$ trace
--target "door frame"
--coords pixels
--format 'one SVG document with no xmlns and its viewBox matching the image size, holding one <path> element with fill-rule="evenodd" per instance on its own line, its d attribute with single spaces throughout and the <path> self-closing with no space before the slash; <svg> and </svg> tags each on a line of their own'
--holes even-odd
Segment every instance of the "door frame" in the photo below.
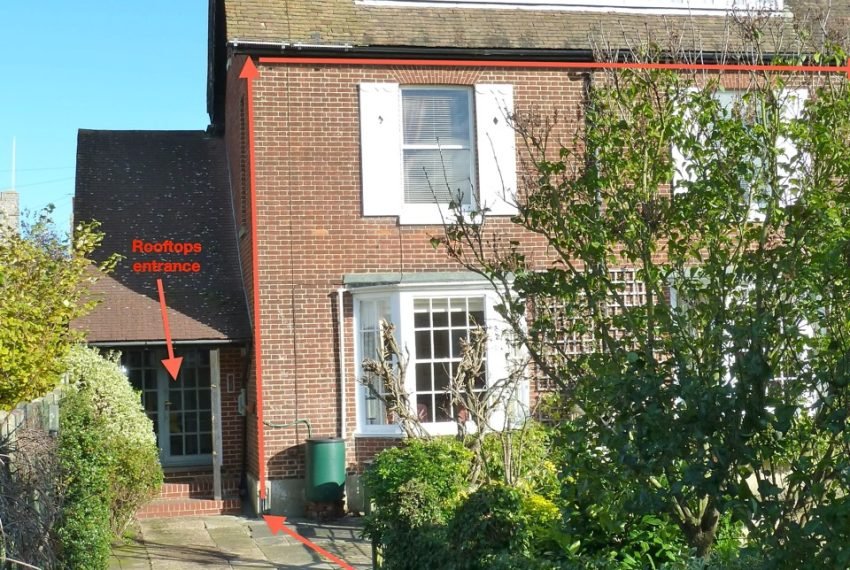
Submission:
<svg viewBox="0 0 850 570">
<path fill-rule="evenodd" d="M 160 462 L 164 468 L 181 467 L 204 467 L 212 465 L 215 448 L 216 433 L 212 435 L 213 445 L 213 452 L 206 454 L 198 454 L 178 456 L 171 455 L 170 444 L 170 406 L 166 405 L 169 400 L 169 393 L 174 382 L 181 382 L 180 375 L 176 380 L 172 380 L 165 368 L 160 366 L 157 373 L 158 391 L 158 423 Z M 218 385 L 220 372 L 217 349 L 192 348 L 188 350 L 204 351 L 209 349 L 210 359 L 210 416 L 215 416 L 213 392 Z M 164 350 L 158 348 L 155 352 L 155 362 L 165 358 Z M 220 422 L 213 422 L 211 429 L 215 432 L 220 426 Z"/>
</svg>

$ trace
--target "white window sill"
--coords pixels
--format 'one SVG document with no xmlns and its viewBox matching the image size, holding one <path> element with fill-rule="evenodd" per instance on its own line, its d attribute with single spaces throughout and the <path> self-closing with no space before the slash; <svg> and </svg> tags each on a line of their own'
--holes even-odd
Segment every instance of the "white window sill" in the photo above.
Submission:
<svg viewBox="0 0 850 570">
<path fill-rule="evenodd" d="M 358 429 L 353 435 L 355 439 L 402 439 L 406 438 L 405 434 L 399 429 L 393 431 L 385 430 L 371 432 L 363 429 Z M 456 422 L 431 423 L 422 424 L 428 435 L 433 437 L 442 436 L 452 436 L 457 434 Z M 474 426 L 471 426 L 470 432 L 475 430 Z"/>
<path fill-rule="evenodd" d="M 401 439 L 405 437 L 400 429 L 392 430 L 387 429 L 374 432 L 362 429 L 358 429 L 353 435 L 355 439 Z"/>
</svg>

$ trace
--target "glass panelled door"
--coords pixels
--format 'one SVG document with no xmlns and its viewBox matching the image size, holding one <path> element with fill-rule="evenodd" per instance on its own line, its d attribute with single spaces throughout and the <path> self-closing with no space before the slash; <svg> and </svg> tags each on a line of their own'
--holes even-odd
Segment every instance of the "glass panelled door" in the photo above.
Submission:
<svg viewBox="0 0 850 570">
<path fill-rule="evenodd" d="M 161 445 L 166 459 L 173 463 L 184 457 L 209 456 L 212 452 L 211 397 L 210 387 L 211 383 L 210 351 L 192 351 L 185 354 L 180 373 L 176 381 L 168 381 L 167 399 L 165 404 L 168 421 L 168 441 Z"/>
<path fill-rule="evenodd" d="M 130 350 L 123 352 L 122 361 L 133 388 L 140 390 L 145 410 L 153 422 L 161 455 L 161 461 L 164 466 L 195 465 L 205 464 L 211 461 L 212 443 L 211 381 L 212 369 L 209 350 L 197 349 L 183 352 L 184 359 L 177 380 L 172 380 L 160 362 L 166 356 L 164 351 L 148 349 Z"/>
</svg>

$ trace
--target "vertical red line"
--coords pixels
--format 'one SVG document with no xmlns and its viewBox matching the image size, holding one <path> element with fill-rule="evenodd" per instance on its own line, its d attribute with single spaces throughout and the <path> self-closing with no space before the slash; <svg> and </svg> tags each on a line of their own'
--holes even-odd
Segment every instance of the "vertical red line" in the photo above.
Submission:
<svg viewBox="0 0 850 570">
<path fill-rule="evenodd" d="M 260 308 L 260 292 L 258 254 L 258 214 L 256 191 L 255 145 L 253 93 L 253 82 L 256 76 L 247 78 L 247 102 L 249 169 L 250 189 L 251 225 L 251 245 L 253 297 L 254 348 L 255 370 L 256 400 L 257 427 L 259 496 L 262 501 L 266 499 L 266 473 L 264 445 L 263 403 L 262 380 L 262 342 Z"/>
</svg>

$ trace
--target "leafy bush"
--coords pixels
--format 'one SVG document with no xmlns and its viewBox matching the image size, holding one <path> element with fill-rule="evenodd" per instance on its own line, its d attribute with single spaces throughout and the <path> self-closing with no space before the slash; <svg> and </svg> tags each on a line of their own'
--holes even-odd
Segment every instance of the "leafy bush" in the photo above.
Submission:
<svg viewBox="0 0 850 570">
<path fill-rule="evenodd" d="M 439 569 L 445 565 L 446 525 L 466 488 L 472 454 L 456 441 L 449 439 L 437 439 L 432 441 L 410 440 L 400 447 L 388 449 L 377 456 L 373 465 L 365 475 L 365 481 L 375 509 L 366 519 L 364 534 L 382 546 L 383 569 L 400 570 L 424 568 Z"/>
<path fill-rule="evenodd" d="M 521 559 L 531 559 L 533 546 L 528 513 L 523 507 L 523 497 L 518 489 L 499 484 L 482 486 L 471 495 L 458 509 L 454 518 L 449 525 L 449 536 L 452 546 L 451 551 L 457 554 L 454 567 L 460 570 L 484 568 L 490 568 L 496 565 L 510 567 Z"/>
<path fill-rule="evenodd" d="M 163 479 L 155 433 L 151 422 L 143 410 L 138 393 L 134 390 L 121 370 L 116 354 L 104 359 L 95 349 L 75 347 L 68 358 L 70 379 L 80 393 L 84 394 L 95 411 L 106 422 L 110 436 L 108 442 L 114 464 L 110 472 L 110 485 L 112 490 L 111 519 L 110 525 L 115 535 L 120 535 L 138 508 L 158 492 Z"/>
<path fill-rule="evenodd" d="M 678 527 L 664 512 L 665 505 L 653 501 L 654 497 L 616 461 L 617 456 L 598 441 L 587 436 L 587 432 L 573 422 L 565 421 L 560 426 L 556 447 L 559 456 L 555 459 L 561 466 L 561 494 L 559 503 L 564 517 L 564 535 L 559 542 L 570 560 L 582 560 L 591 567 L 595 567 L 588 561 L 600 561 L 601 567 L 622 569 L 657 568 L 664 564 L 684 564 L 691 555 Z M 648 511 L 660 514 L 642 514 Z"/>
<path fill-rule="evenodd" d="M 73 384 L 61 404 L 59 454 L 65 479 L 66 500 L 62 523 L 57 533 L 63 550 L 61 556 L 66 568 L 103 568 L 108 557 L 110 540 L 121 533 L 137 508 L 156 493 L 163 480 L 155 438 L 150 421 L 142 410 L 140 400 L 121 371 L 114 357 L 104 358 L 94 349 L 75 347 L 68 358 L 68 373 Z"/>
<path fill-rule="evenodd" d="M 487 477 L 491 481 L 513 482 L 519 486 L 530 489 L 550 499 L 557 497 L 559 490 L 556 464 L 551 461 L 552 451 L 551 429 L 536 421 L 528 420 L 521 429 L 496 433 L 490 433 L 485 436 L 483 448 Z M 512 476 L 507 478 L 505 471 L 505 449 L 509 445 Z"/>
<path fill-rule="evenodd" d="M 80 335 L 68 325 L 72 320 L 86 314 L 94 303 L 85 301 L 86 284 L 94 281 L 99 275 L 88 258 L 101 241 L 103 234 L 96 232 L 97 224 L 79 224 L 72 239 L 68 239 L 57 232 L 50 219 L 51 209 L 46 209 L 33 223 L 25 224 L 22 234 L 4 234 L 0 242 L 0 365 L 0 410 L 10 410 L 20 403 L 46 394 L 58 384 L 63 371 L 64 359 L 73 343 Z M 102 270 L 111 270 L 116 258 L 111 257 L 97 267 Z"/>
<path fill-rule="evenodd" d="M 110 528 L 110 507 L 113 495 L 110 483 L 110 472 L 113 461 L 110 456 L 108 423 L 97 414 L 85 395 L 80 392 L 72 392 L 63 399 L 60 414 L 59 456 L 64 476 L 65 498 L 61 522 L 57 531 L 62 567 L 71 570 L 75 569 L 98 570 L 107 566 L 113 534 Z"/>
</svg>

